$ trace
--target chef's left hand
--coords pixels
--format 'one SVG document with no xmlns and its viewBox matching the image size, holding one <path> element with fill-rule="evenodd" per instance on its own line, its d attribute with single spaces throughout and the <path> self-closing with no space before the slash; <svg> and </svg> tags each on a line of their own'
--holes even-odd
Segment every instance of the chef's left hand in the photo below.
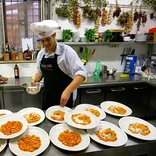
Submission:
<svg viewBox="0 0 156 156">
<path fill-rule="evenodd" d="M 71 93 L 69 91 L 65 90 L 64 90 L 61 96 L 60 102 L 60 106 L 63 107 L 66 105 L 70 97 Z"/>
</svg>

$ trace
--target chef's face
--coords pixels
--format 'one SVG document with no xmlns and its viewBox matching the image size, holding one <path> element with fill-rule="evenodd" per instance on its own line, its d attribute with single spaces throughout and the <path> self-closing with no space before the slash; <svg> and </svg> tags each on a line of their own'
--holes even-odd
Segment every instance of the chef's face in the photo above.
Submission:
<svg viewBox="0 0 156 156">
<path fill-rule="evenodd" d="M 55 49 L 56 45 L 55 36 L 56 38 L 56 33 L 54 33 L 54 34 L 48 37 L 41 39 L 40 40 L 43 46 L 45 47 L 46 51 L 51 52 L 53 52 Z"/>
</svg>

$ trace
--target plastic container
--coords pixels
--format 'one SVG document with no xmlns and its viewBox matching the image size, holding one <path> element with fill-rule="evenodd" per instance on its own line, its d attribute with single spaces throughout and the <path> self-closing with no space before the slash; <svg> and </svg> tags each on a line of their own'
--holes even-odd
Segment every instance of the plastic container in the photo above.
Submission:
<svg viewBox="0 0 156 156">
<path fill-rule="evenodd" d="M 94 71 L 94 75 L 95 77 L 99 77 L 101 70 L 101 61 L 99 59 L 96 63 L 96 66 Z"/>
</svg>

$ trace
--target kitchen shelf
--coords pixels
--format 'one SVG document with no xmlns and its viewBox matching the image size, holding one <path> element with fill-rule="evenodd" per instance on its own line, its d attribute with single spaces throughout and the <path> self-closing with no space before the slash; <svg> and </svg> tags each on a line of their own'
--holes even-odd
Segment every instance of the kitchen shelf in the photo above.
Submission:
<svg viewBox="0 0 156 156">
<path fill-rule="evenodd" d="M 106 46 L 104 45 L 108 46 L 112 46 L 110 45 L 114 46 L 112 45 L 127 46 L 133 44 L 155 44 L 156 46 L 156 42 L 60 42 L 58 43 L 66 44 L 71 46 L 75 46 L 73 45 L 78 46 Z"/>
<path fill-rule="evenodd" d="M 0 61 L 0 64 L 9 64 L 22 63 L 36 63 L 36 60 L 24 60 L 20 61 L 16 60 L 18 61 Z"/>
</svg>

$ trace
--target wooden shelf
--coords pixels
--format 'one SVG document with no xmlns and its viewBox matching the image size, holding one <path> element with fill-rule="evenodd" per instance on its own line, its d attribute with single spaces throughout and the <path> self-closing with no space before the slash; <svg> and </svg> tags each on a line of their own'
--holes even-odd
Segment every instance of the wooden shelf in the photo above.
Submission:
<svg viewBox="0 0 156 156">
<path fill-rule="evenodd" d="M 18 61 L 0 61 L 0 64 L 9 64 L 22 63 L 36 63 L 36 60 L 24 60 L 20 61 L 16 60 Z"/>
</svg>

